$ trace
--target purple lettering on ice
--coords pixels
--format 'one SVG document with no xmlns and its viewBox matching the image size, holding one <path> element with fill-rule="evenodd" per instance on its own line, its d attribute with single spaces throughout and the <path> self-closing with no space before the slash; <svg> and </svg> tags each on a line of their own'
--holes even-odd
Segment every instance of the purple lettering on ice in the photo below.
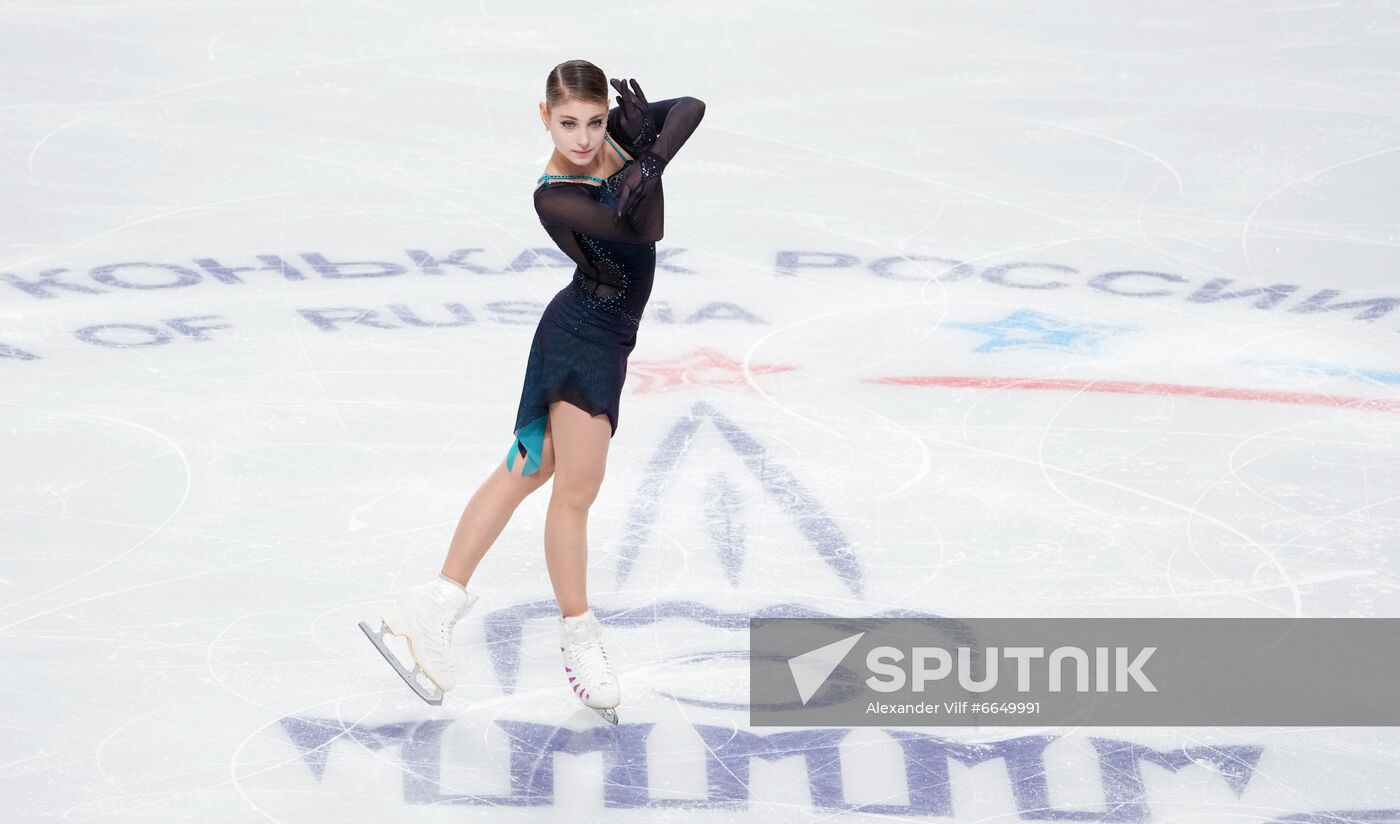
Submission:
<svg viewBox="0 0 1400 824">
<path fill-rule="evenodd" d="M 362 727 L 341 719 L 281 718 L 282 726 L 319 782 L 325 773 L 331 748 L 340 739 L 367 750 L 401 747 L 405 802 L 418 805 L 543 806 L 555 804 L 553 754 L 600 754 L 603 759 L 602 793 L 605 808 L 744 808 L 750 802 L 752 761 L 803 760 L 812 807 L 823 810 L 853 811 L 896 816 L 953 816 L 952 762 L 968 767 L 1002 761 L 1020 820 L 1144 823 L 1153 819 L 1140 766 L 1144 762 L 1175 773 L 1194 764 L 1219 774 L 1233 794 L 1240 797 L 1254 774 L 1263 748 L 1255 745 L 1189 746 L 1161 751 L 1129 741 L 1093 738 L 1104 803 L 1103 810 L 1060 810 L 1055 803 L 1047 780 L 1046 751 L 1059 737 L 1034 735 L 983 743 L 965 743 L 901 729 L 883 731 L 901 750 L 906 788 L 905 803 L 851 803 L 844 795 L 844 758 L 869 751 L 869 741 L 844 754 L 841 746 L 850 729 L 819 728 L 760 734 L 730 726 L 693 725 L 693 731 L 704 748 L 705 796 L 691 799 L 652 798 L 646 743 L 654 726 L 646 723 L 576 729 L 540 723 L 496 720 L 510 746 L 509 793 L 445 793 L 441 786 L 443 732 L 450 721 L 440 719 Z M 1371 818 L 1325 820 L 1382 822 L 1390 811 L 1375 810 Z M 1311 822 L 1324 820 L 1309 814 L 1277 821 Z"/>
<path fill-rule="evenodd" d="M 157 327 L 139 324 L 101 324 L 81 328 L 74 333 L 79 340 L 85 343 L 112 348 L 129 348 L 147 346 L 163 345 L 171 342 L 171 336 L 163 330 Z M 137 335 L 119 335 L 114 338 L 108 335 L 109 330 L 133 330 Z"/>
<path fill-rule="evenodd" d="M 978 274 L 975 266 L 960 260 L 930 255 L 908 255 L 881 258 L 871 262 L 868 267 L 876 276 L 890 280 L 920 283 L 932 280 L 942 282 L 950 282 L 967 279 Z M 938 277 L 929 278 L 928 266 L 902 267 L 914 270 L 912 274 L 901 274 L 893 269 L 897 264 L 930 262 L 945 265 Z"/>
<path fill-rule="evenodd" d="M 92 269 L 90 275 L 95 281 L 120 288 L 142 290 L 180 288 L 197 284 L 203 279 L 199 273 L 186 267 L 171 264 L 140 262 L 126 262 L 100 266 Z M 130 281 L 119 275 L 119 270 L 139 268 L 161 270 L 164 282 L 146 283 Z M 174 279 L 170 279 L 168 273 L 174 273 Z"/>
<path fill-rule="evenodd" d="M 522 272 L 537 268 L 565 268 L 572 269 L 577 266 L 576 262 L 553 246 L 548 247 L 532 247 L 523 251 L 507 268 L 508 273 Z"/>
<path fill-rule="evenodd" d="M 718 471 L 705 480 L 705 491 L 702 496 L 702 520 L 714 545 L 725 575 L 732 586 L 739 587 L 747 547 L 743 502 L 743 497 L 739 488 L 728 475 Z"/>
<path fill-rule="evenodd" d="M 340 324 L 360 325 L 385 329 L 400 328 L 393 324 L 380 321 L 376 310 L 359 307 L 336 307 L 317 309 L 301 309 L 295 310 L 322 331 L 329 332 L 340 331 Z"/>
<path fill-rule="evenodd" d="M 1304 302 L 1288 310 L 1295 313 L 1327 312 L 1364 307 L 1366 310 L 1356 315 L 1355 319 L 1369 321 L 1388 313 L 1400 305 L 1400 297 L 1376 297 L 1340 303 L 1332 303 L 1333 299 L 1342 294 L 1340 290 L 1324 289 L 1303 300 Z"/>
<path fill-rule="evenodd" d="M 404 274 L 408 268 L 396 263 L 377 261 L 334 262 L 329 260 L 322 254 L 309 252 L 300 254 L 318 273 L 327 278 L 389 277 Z"/>
<path fill-rule="evenodd" d="M 683 322 L 687 324 L 696 324 L 712 320 L 737 321 L 759 324 L 767 323 L 735 302 L 710 301 L 686 317 Z"/>
<path fill-rule="evenodd" d="M 1252 305 L 1259 309 L 1271 309 L 1299 288 L 1295 285 L 1277 284 L 1266 287 L 1255 287 L 1226 292 L 1221 290 L 1233 281 L 1228 278 L 1216 278 L 1204 284 L 1188 296 L 1186 300 L 1199 303 L 1207 303 L 1258 296 L 1257 300 Z"/>
<path fill-rule="evenodd" d="M 59 281 L 58 276 L 71 270 L 62 268 L 40 271 L 36 280 L 30 280 L 8 273 L 0 273 L 0 282 L 4 282 L 37 299 L 53 299 L 58 297 L 54 290 L 62 290 L 84 294 L 103 294 L 110 291 L 89 286 Z"/>
<path fill-rule="evenodd" d="M 39 360 L 41 356 L 23 349 L 7 344 L 0 342 L 0 359 L 27 360 Z"/>
<path fill-rule="evenodd" d="M 860 596 L 863 591 L 863 575 L 859 560 L 836 520 L 829 516 L 818 498 L 806 488 L 794 474 L 771 456 L 760 442 L 710 404 L 701 401 L 693 404 L 688 412 L 677 420 L 663 437 L 648 461 L 641 484 L 623 530 L 624 538 L 619 553 L 617 580 L 619 585 L 625 582 L 650 536 L 651 529 L 664 508 L 663 500 L 700 428 L 706 425 L 713 427 L 774 502 L 777 511 L 794 521 L 794 525 L 815 551 L 853 594 Z M 735 528 L 711 533 L 711 538 L 719 544 L 718 553 L 732 580 L 736 577 L 743 559 L 742 546 L 735 545 L 740 538 Z"/>
<path fill-rule="evenodd" d="M 851 254 L 819 251 L 779 251 L 776 256 L 775 274 L 787 276 L 795 276 L 799 270 L 849 268 L 854 267 L 861 262 L 859 258 Z"/>
<path fill-rule="evenodd" d="M 389 304 L 389 307 L 398 318 L 409 326 L 428 327 L 446 327 L 471 325 L 476 322 L 474 316 L 465 305 L 458 303 L 446 303 L 442 305 L 447 308 L 454 320 L 450 322 L 435 322 L 422 319 L 415 311 L 405 304 Z"/>
<path fill-rule="evenodd" d="M 1070 285 L 1063 281 L 1038 282 L 1034 277 L 1015 281 L 1008 280 L 1008 276 L 1013 272 L 1024 270 L 1042 269 L 1065 274 L 1076 274 L 1077 270 L 1068 266 L 1054 264 L 1030 262 L 1017 262 L 988 267 L 982 274 L 982 279 L 990 283 L 1021 289 L 1037 289 L 1060 288 Z"/>
<path fill-rule="evenodd" d="M 306 276 L 281 257 L 276 255 L 257 255 L 258 260 L 262 262 L 261 266 L 235 267 L 226 266 L 213 258 L 198 258 L 193 261 L 220 282 L 230 285 L 247 283 L 238 274 L 246 272 L 271 272 L 279 274 L 285 281 L 305 281 Z"/>
<path fill-rule="evenodd" d="M 481 248 L 465 248 L 452 251 L 445 257 L 440 258 L 425 250 L 417 249 L 410 249 L 405 252 L 423 274 L 431 276 L 441 276 L 447 274 L 443 268 L 448 266 L 478 274 L 498 274 L 497 270 L 466 261 L 466 256 L 485 250 Z"/>
<path fill-rule="evenodd" d="M 669 245 L 657 250 L 657 265 L 658 269 L 663 269 L 669 272 L 684 274 L 700 274 L 694 270 L 672 263 L 670 259 L 685 251 L 684 247 L 678 247 Z"/>
<path fill-rule="evenodd" d="M 421 249 L 403 249 L 410 265 L 389 261 L 334 261 L 319 252 L 304 252 L 299 255 L 322 278 L 393 277 L 415 270 L 424 276 L 443 276 L 453 269 L 474 274 L 513 274 L 536 268 L 567 268 L 574 264 L 552 247 L 531 247 L 520 253 L 507 267 L 497 270 L 466 260 L 481 248 L 459 248 L 442 255 Z M 1192 290 L 1164 288 L 1165 284 L 1188 284 L 1191 279 L 1176 273 L 1133 269 L 1103 272 L 1087 278 L 1083 285 L 1105 294 L 1135 298 L 1177 297 L 1193 303 L 1219 303 L 1254 298 L 1248 305 L 1267 312 L 1304 289 L 1298 284 L 1277 284 L 1226 291 L 1233 278 L 1212 278 Z M 933 255 L 903 255 L 877 258 L 864 265 L 875 277 L 912 283 L 961 281 L 977 276 L 986 282 L 1017 289 L 1056 289 L 1071 285 L 1068 281 L 1010 275 L 1014 272 L 1036 269 L 1063 274 L 1082 274 L 1076 267 L 1050 262 L 1024 261 L 991 265 L 980 269 L 964 261 Z M 169 289 L 195 285 L 202 281 L 200 273 L 183 265 L 151 262 L 126 262 L 96 266 L 88 271 L 90 279 L 123 289 Z M 1353 300 L 1344 299 L 1342 290 L 1320 288 L 1283 311 L 1302 314 L 1356 310 L 1351 320 L 1372 321 L 1400 308 L 1400 296 L 1374 296 Z M 781 277 L 819 270 L 854 270 L 862 264 L 861 257 L 847 253 L 812 250 L 777 250 L 772 271 Z M 70 269 L 53 267 L 30 277 L 0 271 L 0 281 L 36 299 L 54 299 L 61 293 L 104 294 L 111 291 L 58 279 Z M 240 272 L 275 272 L 290 282 L 308 279 L 279 255 L 259 254 L 260 267 L 227 266 L 210 257 L 196 257 L 192 261 L 224 285 L 244 284 Z M 176 276 L 157 283 L 134 282 L 120 271 L 140 268 L 163 270 Z M 658 267 L 666 259 L 685 251 L 674 246 L 658 250 Z M 669 263 L 663 268 L 680 273 L 694 273 L 689 269 Z M 931 278 L 927 262 L 944 265 Z"/>
<path fill-rule="evenodd" d="M 1114 295 L 1130 297 L 1161 297 L 1173 294 L 1171 289 L 1163 289 L 1126 291 L 1117 285 L 1117 281 L 1132 277 L 1143 277 L 1178 283 L 1186 282 L 1187 278 L 1171 273 L 1151 271 L 1128 270 L 1106 272 L 1094 277 L 1088 281 L 1088 287 Z"/>
<path fill-rule="evenodd" d="M 180 334 L 198 341 L 207 341 L 212 339 L 204 333 L 208 330 L 221 329 L 232 329 L 232 325 L 225 323 L 201 324 L 193 322 L 203 320 L 222 319 L 222 315 L 202 315 L 186 317 L 165 319 L 165 323 Z"/>
<path fill-rule="evenodd" d="M 500 322 L 511 325 L 534 326 L 538 323 L 547 305 L 537 301 L 495 301 L 486 304 L 486 308 L 496 314 Z"/>
</svg>

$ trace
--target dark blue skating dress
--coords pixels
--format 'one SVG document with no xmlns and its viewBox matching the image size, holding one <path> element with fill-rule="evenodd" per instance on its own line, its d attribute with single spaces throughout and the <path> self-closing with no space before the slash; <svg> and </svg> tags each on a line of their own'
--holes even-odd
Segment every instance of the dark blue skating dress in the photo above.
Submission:
<svg viewBox="0 0 1400 824">
<path fill-rule="evenodd" d="M 549 404 L 564 400 L 593 415 L 606 414 L 615 436 L 628 358 L 636 343 L 639 324 L 653 285 L 657 241 L 662 238 L 663 216 L 662 170 L 698 126 L 705 104 L 690 96 L 650 103 L 651 127 L 639 130 L 655 138 L 639 140 L 621 130 L 616 107 L 608 115 L 607 150 L 615 151 L 625 164 L 607 179 L 588 176 L 543 175 L 533 196 L 541 223 L 560 249 L 577 264 L 570 283 L 554 295 L 541 317 L 531 344 L 514 430 L 515 438 L 505 459 L 509 470 L 517 459 L 523 459 L 525 476 L 539 471 Z M 640 202 L 629 203 L 628 215 L 616 216 L 620 183 L 627 174 L 643 178 Z"/>
</svg>

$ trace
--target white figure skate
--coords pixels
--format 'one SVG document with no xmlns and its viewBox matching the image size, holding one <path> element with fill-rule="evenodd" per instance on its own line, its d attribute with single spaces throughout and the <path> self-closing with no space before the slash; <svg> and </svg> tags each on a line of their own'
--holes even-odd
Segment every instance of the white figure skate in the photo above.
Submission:
<svg viewBox="0 0 1400 824">
<path fill-rule="evenodd" d="M 426 702 L 433 705 L 441 705 L 445 692 L 453 688 L 456 682 L 451 659 L 451 636 L 454 625 L 479 599 L 478 595 L 468 592 L 458 583 L 441 575 L 430 583 L 408 589 L 380 611 L 381 622 L 377 631 L 361 620 L 359 627 L 410 688 Z M 405 637 L 414 666 L 411 672 L 387 646 L 384 637 L 386 633 Z"/>
<path fill-rule="evenodd" d="M 601 627 L 591 609 L 580 615 L 559 618 L 561 651 L 566 677 L 576 696 L 588 707 L 598 713 L 611 724 L 619 724 L 616 709 L 620 701 L 620 685 L 607 656 L 601 634 Z"/>
</svg>

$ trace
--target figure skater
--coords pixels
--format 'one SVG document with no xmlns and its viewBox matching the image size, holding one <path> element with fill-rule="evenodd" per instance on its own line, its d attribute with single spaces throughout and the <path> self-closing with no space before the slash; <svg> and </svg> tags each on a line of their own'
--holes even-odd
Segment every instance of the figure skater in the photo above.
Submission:
<svg viewBox="0 0 1400 824">
<path fill-rule="evenodd" d="M 480 597 L 466 588 L 474 571 L 523 499 L 554 477 L 544 530 L 544 547 L 548 571 L 561 614 L 557 620 L 567 683 L 584 704 L 615 725 L 621 690 L 586 595 L 587 516 L 602 483 L 610 439 L 615 435 L 627 362 L 653 282 L 657 243 L 663 236 L 662 172 L 704 117 L 705 103 L 691 96 L 648 102 L 636 81 L 610 80 L 588 60 L 569 60 L 550 71 L 538 113 L 555 146 L 532 197 L 540 221 L 557 246 L 577 264 L 570 283 L 556 293 L 542 315 L 532 341 L 511 444 L 506 456 L 470 499 L 460 519 L 438 578 L 406 591 L 382 610 L 379 630 L 359 625 L 414 691 L 434 705 L 456 684 L 450 653 L 452 628 Z M 407 637 L 415 667 L 409 672 L 384 645 L 384 632 Z M 608 110 L 608 84 L 616 91 L 618 107 Z"/>
</svg>

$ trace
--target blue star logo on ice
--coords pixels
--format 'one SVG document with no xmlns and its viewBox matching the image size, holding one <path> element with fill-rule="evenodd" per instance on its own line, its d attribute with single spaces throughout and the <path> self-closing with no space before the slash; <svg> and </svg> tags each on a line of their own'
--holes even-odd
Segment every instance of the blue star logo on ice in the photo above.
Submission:
<svg viewBox="0 0 1400 824">
<path fill-rule="evenodd" d="M 803 705 L 813 696 L 859 640 L 866 632 L 862 632 L 793 657 L 787 662 Z"/>
<path fill-rule="evenodd" d="M 944 323 L 949 327 L 969 330 L 985 335 L 989 338 L 972 351 L 984 353 L 1016 347 L 1046 349 L 1083 353 L 1096 353 L 1102 340 L 1110 336 L 1133 330 L 1133 327 L 1095 324 L 1071 324 L 1035 311 L 1023 309 L 1018 310 L 996 322 Z"/>
</svg>

